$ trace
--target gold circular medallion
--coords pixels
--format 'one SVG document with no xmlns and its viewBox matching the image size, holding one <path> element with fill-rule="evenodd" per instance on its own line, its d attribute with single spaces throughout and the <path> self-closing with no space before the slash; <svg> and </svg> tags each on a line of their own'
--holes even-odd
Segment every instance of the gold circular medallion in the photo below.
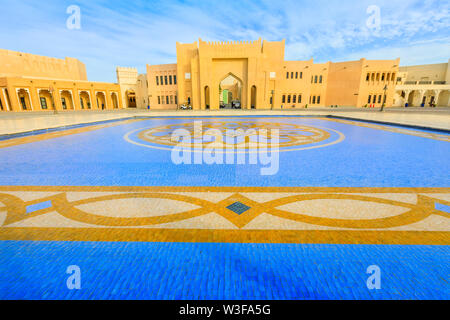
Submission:
<svg viewBox="0 0 450 320">
<path fill-rule="evenodd" d="M 344 138 L 343 134 L 335 130 L 313 126 L 301 125 L 290 123 L 245 121 L 218 121 L 196 121 L 180 123 L 135 130 L 126 134 L 124 138 L 129 142 L 138 145 L 153 148 L 171 150 L 176 147 L 193 151 L 201 151 L 207 148 L 221 149 L 225 152 L 256 152 L 260 150 L 275 149 L 281 151 L 290 151 L 323 147 L 341 142 Z"/>
</svg>

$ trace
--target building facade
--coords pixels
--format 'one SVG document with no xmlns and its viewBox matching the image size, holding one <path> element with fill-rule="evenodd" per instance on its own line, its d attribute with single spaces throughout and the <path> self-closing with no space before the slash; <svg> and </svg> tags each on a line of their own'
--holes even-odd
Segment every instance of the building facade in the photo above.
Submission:
<svg viewBox="0 0 450 320">
<path fill-rule="evenodd" d="M 124 108 L 135 108 L 144 109 L 149 105 L 148 88 L 147 78 L 146 74 L 138 74 L 138 70 L 136 68 L 122 67 L 117 67 L 116 70 L 117 77 L 117 81 L 121 89 L 122 101 Z"/>
<path fill-rule="evenodd" d="M 187 44 L 176 43 L 177 64 L 147 66 L 148 87 L 151 109 L 176 109 L 179 104 L 190 104 L 195 110 L 217 109 L 234 101 L 239 101 L 243 109 L 259 109 L 300 108 L 336 105 L 361 107 L 368 105 L 379 107 L 384 103 L 388 107 L 393 106 L 396 81 L 400 60 L 362 60 L 339 63 L 314 63 L 313 59 L 306 61 L 284 61 L 285 40 L 272 42 L 266 41 L 208 42 L 200 40 L 196 42 Z"/>
<path fill-rule="evenodd" d="M 200 40 L 187 44 L 176 43 L 177 64 L 147 65 L 147 74 L 139 74 L 136 68 L 116 67 L 117 83 L 90 82 L 87 78 L 86 67 L 81 61 L 73 58 L 58 59 L 0 49 L 0 111 L 99 110 L 128 108 L 174 110 L 183 104 L 190 105 L 196 110 L 216 110 L 222 107 L 229 107 L 238 103 L 244 109 L 293 109 L 331 106 L 372 107 L 426 106 L 431 105 L 450 106 L 450 63 L 403 67 L 399 67 L 400 59 L 388 60 L 368 60 L 363 58 L 358 61 L 314 63 L 313 59 L 304 61 L 285 61 L 285 41 L 252 41 L 208 42 Z"/>
<path fill-rule="evenodd" d="M 71 58 L 59 59 L 5 50 L 0 50 L 0 111 L 54 111 L 77 110 L 97 110 L 118 109 L 122 108 L 122 100 L 120 86 L 114 83 L 88 82 L 85 65 L 77 59 Z"/>
<path fill-rule="evenodd" d="M 450 59 L 448 63 L 421 65 L 402 67 L 400 67 L 397 82 L 394 105 L 399 106 L 427 106 L 434 104 L 437 106 L 450 106 Z"/>
</svg>

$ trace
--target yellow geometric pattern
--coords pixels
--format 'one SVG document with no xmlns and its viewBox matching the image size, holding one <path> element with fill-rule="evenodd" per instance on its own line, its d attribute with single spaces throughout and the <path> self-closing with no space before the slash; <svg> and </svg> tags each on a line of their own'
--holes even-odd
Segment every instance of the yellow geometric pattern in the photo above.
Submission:
<svg viewBox="0 0 450 320">
<path fill-rule="evenodd" d="M 163 241 L 203 241 L 205 235 L 228 242 L 244 242 L 250 239 L 260 242 L 321 242 L 325 239 L 334 243 L 402 243 L 406 241 L 411 244 L 450 244 L 450 213 L 435 209 L 436 203 L 450 206 L 450 188 L 315 188 L 213 187 L 209 188 L 187 187 L 0 187 L 0 239 L 20 239 L 29 237 L 38 240 L 73 240 L 77 239 L 113 241 L 119 237 L 127 241 L 158 241 L 162 234 L 173 234 Z M 228 207 L 235 203 L 243 204 L 247 210 L 239 215 Z M 31 207 L 47 202 L 48 206 L 27 212 Z"/>
<path fill-rule="evenodd" d="M 171 150 L 176 146 L 180 148 L 191 150 L 202 150 L 207 148 L 211 148 L 229 150 L 245 151 L 272 148 L 272 149 L 285 148 L 290 149 L 280 149 L 280 151 L 289 151 L 305 149 L 304 146 L 321 142 L 326 141 L 331 137 L 330 131 L 336 133 L 337 137 L 325 144 L 314 146 L 314 148 L 327 146 L 338 143 L 344 140 L 344 136 L 342 133 L 332 129 L 326 129 L 315 126 L 299 125 L 291 123 L 275 122 L 249 121 L 220 121 L 198 120 L 198 124 L 196 127 L 195 122 L 189 122 L 153 127 L 145 129 L 137 129 L 127 133 L 124 137 L 126 141 L 138 145 L 156 149 Z M 175 139 L 171 136 L 175 131 L 181 129 L 190 134 L 191 140 L 187 142 L 181 139 Z M 272 136 L 273 130 L 279 130 L 279 142 L 274 141 Z M 136 132 L 138 132 L 137 136 L 140 141 L 132 140 L 131 135 Z M 141 142 L 147 142 L 162 146 L 159 147 Z"/>
</svg>

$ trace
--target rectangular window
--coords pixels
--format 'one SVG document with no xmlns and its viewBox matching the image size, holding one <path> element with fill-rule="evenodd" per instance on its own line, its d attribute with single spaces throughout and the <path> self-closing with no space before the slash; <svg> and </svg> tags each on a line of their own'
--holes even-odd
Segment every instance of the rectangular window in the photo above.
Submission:
<svg viewBox="0 0 450 320">
<path fill-rule="evenodd" d="M 163 82 L 163 77 L 161 74 L 160 79 L 160 85 L 161 85 L 165 84 Z"/>
<path fill-rule="evenodd" d="M 156 76 L 156 85 L 159 85 L 159 78 L 160 77 Z"/>
<path fill-rule="evenodd" d="M 43 109 L 47 109 L 47 103 L 45 98 L 43 97 L 40 98 L 41 108 Z"/>
<path fill-rule="evenodd" d="M 322 83 L 323 78 L 322 74 L 319 79 L 319 83 Z"/>
<path fill-rule="evenodd" d="M 67 106 L 66 101 L 64 97 L 61 98 L 62 107 L 63 109 L 67 109 Z"/>
<path fill-rule="evenodd" d="M 295 79 L 298 79 L 298 72 L 296 72 L 295 75 Z"/>
<path fill-rule="evenodd" d="M 289 79 L 289 72 L 287 72 L 286 75 L 286 79 Z"/>
<path fill-rule="evenodd" d="M 291 101 L 291 95 L 288 95 L 287 98 L 287 103 L 290 103 Z"/>
<path fill-rule="evenodd" d="M 171 94 L 170 99 L 170 104 L 173 104 L 173 97 Z"/>
<path fill-rule="evenodd" d="M 294 76 L 294 72 L 291 72 L 291 78 L 292 80 Z"/>
<path fill-rule="evenodd" d="M 322 97 L 318 96 L 317 99 L 317 104 L 320 104 L 320 98 Z"/>
<path fill-rule="evenodd" d="M 312 104 L 315 104 L 316 102 L 316 96 L 313 96 Z"/>
<path fill-rule="evenodd" d="M 372 101 L 374 103 L 376 103 L 376 95 L 374 95 Z"/>
<path fill-rule="evenodd" d="M 382 96 L 380 94 L 378 97 L 378 103 L 381 103 Z"/>
<path fill-rule="evenodd" d="M 367 73 L 366 77 L 366 81 L 369 81 L 370 79 L 370 73 Z"/>
<path fill-rule="evenodd" d="M 165 85 L 168 85 L 168 79 L 167 75 L 165 76 L 164 77 L 165 83 L 164 81 Z"/>
<path fill-rule="evenodd" d="M 296 103 L 296 95 L 293 95 L 292 100 L 293 103 Z"/>
<path fill-rule="evenodd" d="M 177 83 L 177 76 L 175 75 L 173 76 L 174 80 L 174 85 L 178 84 Z"/>
<path fill-rule="evenodd" d="M 166 104 L 169 104 L 169 96 L 166 96 Z"/>
<path fill-rule="evenodd" d="M 370 105 L 371 101 L 371 95 L 369 95 L 368 98 L 368 102 Z"/>
<path fill-rule="evenodd" d="M 174 97 L 175 100 L 175 104 L 178 104 L 178 100 L 176 94 Z M 175 76 L 174 75 L 174 77 L 175 77 Z"/>
<path fill-rule="evenodd" d="M 300 72 L 300 79 L 302 79 L 303 74 L 304 73 Z"/>
<path fill-rule="evenodd" d="M 384 81 L 385 79 L 385 73 L 383 73 L 381 79 L 381 81 Z"/>
<path fill-rule="evenodd" d="M 302 99 L 302 95 L 298 95 L 298 103 L 301 103 Z"/>
<path fill-rule="evenodd" d="M 318 82 L 318 78 L 317 74 L 314 78 L 314 83 L 317 83 Z"/>
<path fill-rule="evenodd" d="M 161 100 L 159 95 L 158 98 L 158 104 L 161 104 Z"/>
<path fill-rule="evenodd" d="M 282 97 L 282 103 L 285 103 L 286 101 L 286 97 L 284 94 Z"/>
<path fill-rule="evenodd" d="M 172 75 L 169 75 L 169 84 L 172 85 Z"/>
</svg>

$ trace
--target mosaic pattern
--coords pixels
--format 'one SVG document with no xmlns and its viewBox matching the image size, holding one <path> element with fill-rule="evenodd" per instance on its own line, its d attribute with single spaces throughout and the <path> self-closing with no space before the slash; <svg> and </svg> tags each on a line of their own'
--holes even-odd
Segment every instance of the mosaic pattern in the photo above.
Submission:
<svg viewBox="0 0 450 320">
<path fill-rule="evenodd" d="M 275 192 L 270 188 L 204 188 L 163 187 L 155 188 L 98 187 L 94 188 L 72 187 L 0 187 L 0 212 L 5 212 L 0 234 L 0 239 L 21 239 L 22 232 L 36 240 L 48 239 L 47 231 L 52 229 L 53 240 L 98 239 L 109 241 L 117 238 L 118 234 L 126 239 L 149 241 L 167 237 L 167 241 L 202 241 L 206 234 L 226 242 L 241 241 L 249 236 L 258 242 L 292 242 L 303 243 L 307 235 L 309 242 L 321 242 L 326 239 L 332 243 L 347 243 L 351 240 L 366 243 L 402 243 L 397 238 L 401 233 L 408 244 L 450 244 L 450 213 L 436 209 L 437 205 L 450 206 L 450 192 L 449 188 L 385 189 L 289 188 Z M 86 228 L 79 235 L 74 237 L 72 228 Z M 389 231 L 377 234 L 377 241 L 373 240 L 374 230 Z M 147 228 L 158 229 L 161 233 L 149 232 Z M 147 231 L 139 231 L 127 228 L 141 228 Z M 261 238 L 260 230 L 268 231 Z M 174 231 L 181 234 L 171 238 Z M 345 239 L 353 233 L 354 239 Z M 116 228 L 105 231 L 109 227 Z"/>
<path fill-rule="evenodd" d="M 448 299 L 450 295 L 448 283 L 450 271 L 450 252 L 445 246 L 297 244 L 193 243 L 107 242 L 13 241 L 0 241 L 0 299 L 187 299 L 191 300 L 208 299 L 242 300 L 292 299 Z M 366 283 L 368 276 L 365 269 L 374 263 L 382 268 L 382 290 L 368 290 Z M 67 280 L 66 267 L 74 264 L 79 265 L 82 273 L 81 290 L 68 290 L 65 284 Z"/>
<path fill-rule="evenodd" d="M 250 152 L 254 150 L 271 148 L 283 151 L 291 151 L 328 146 L 344 141 L 345 135 L 333 129 L 282 122 L 240 121 L 219 121 L 199 120 L 198 125 L 193 122 L 189 122 L 135 130 L 128 133 L 124 136 L 125 140 L 136 145 L 160 149 L 171 150 L 175 146 L 185 149 L 200 151 L 207 148 L 223 149 L 223 152 Z M 181 139 L 175 139 L 171 136 L 177 130 L 186 130 L 192 139 L 186 142 Z M 279 142 L 272 141 L 272 130 L 279 130 Z M 131 136 L 137 132 L 136 138 Z"/>
<path fill-rule="evenodd" d="M 272 177 L 260 177 L 258 167 L 213 165 L 175 166 L 170 159 L 171 146 L 163 143 L 172 129 L 192 126 L 193 118 L 154 118 L 81 128 L 8 140 L 0 142 L 0 253 L 0 299 L 449 299 L 450 264 L 450 192 L 448 176 L 449 135 L 391 126 L 374 125 L 356 121 L 293 117 L 203 118 L 211 127 L 232 128 L 238 123 L 259 128 L 279 127 L 283 137 L 279 145 L 281 152 L 279 173 Z M 67 266 L 76 264 L 82 269 L 82 290 L 67 290 Z M 376 264 L 382 269 L 382 290 L 368 290 L 366 268 Z M 240 152 L 260 152 L 243 146 Z"/>
</svg>

